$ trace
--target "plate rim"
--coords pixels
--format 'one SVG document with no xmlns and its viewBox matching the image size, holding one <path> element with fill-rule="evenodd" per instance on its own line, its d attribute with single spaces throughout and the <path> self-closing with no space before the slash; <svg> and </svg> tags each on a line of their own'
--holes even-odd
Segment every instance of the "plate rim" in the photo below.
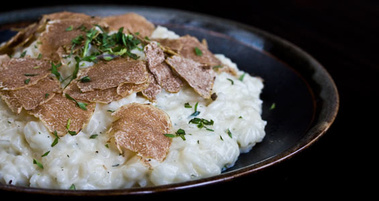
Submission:
<svg viewBox="0 0 379 201">
<path fill-rule="evenodd" d="M 322 121 L 318 123 L 318 119 L 313 120 L 317 124 L 312 124 L 303 137 L 293 146 L 277 155 L 268 158 L 251 165 L 229 172 L 225 172 L 221 174 L 205 178 L 189 181 L 171 184 L 148 187 L 141 187 L 122 189 L 77 190 L 53 189 L 38 188 L 0 184 L 0 190 L 15 192 L 51 195 L 67 195 L 94 196 L 127 195 L 155 193 L 192 188 L 231 180 L 252 173 L 281 162 L 295 155 L 310 146 L 325 134 L 335 120 L 339 109 L 339 96 L 336 84 L 331 76 L 324 67 L 316 59 L 296 45 L 280 37 L 260 29 L 256 27 L 231 20 L 201 13 L 170 8 L 166 8 L 150 6 L 139 6 L 106 4 L 106 5 L 97 4 L 95 5 L 60 5 L 18 10 L 0 13 L 0 27 L 8 23 L 13 23 L 27 20 L 31 17 L 35 19 L 45 13 L 61 11 L 74 11 L 83 12 L 83 8 L 89 11 L 102 9 L 105 13 L 116 10 L 125 12 L 129 10 L 137 13 L 150 11 L 157 12 L 169 12 L 189 16 L 197 16 L 197 20 L 214 21 L 218 23 L 223 23 L 261 36 L 264 40 L 268 40 L 281 45 L 292 50 L 309 62 L 317 70 L 314 79 L 322 79 L 328 82 L 319 96 L 323 98 L 322 100 L 328 99 L 328 104 L 324 105 L 319 112 L 319 116 L 323 117 Z M 246 43 L 254 48 L 258 48 L 252 44 Z M 264 48 L 258 51 L 266 51 Z M 268 52 L 265 53 L 275 56 Z"/>
</svg>

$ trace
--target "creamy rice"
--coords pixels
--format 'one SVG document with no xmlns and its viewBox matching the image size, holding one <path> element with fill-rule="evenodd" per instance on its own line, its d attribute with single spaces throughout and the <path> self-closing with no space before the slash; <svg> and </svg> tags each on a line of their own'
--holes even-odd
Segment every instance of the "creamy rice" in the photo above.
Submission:
<svg viewBox="0 0 379 201">
<path fill-rule="evenodd" d="M 166 112 L 170 116 L 174 130 L 184 129 L 186 133 L 185 140 L 179 137 L 174 138 L 167 156 L 163 163 L 154 160 L 144 161 L 133 152 L 126 152 L 121 155 L 107 133 L 112 121 L 111 112 L 126 104 L 133 102 L 144 103 L 150 103 L 147 99 L 134 94 L 109 104 L 97 104 L 94 114 L 86 127 L 76 136 L 66 135 L 60 138 L 56 146 L 50 147 L 55 138 L 45 127 L 41 121 L 23 112 L 19 115 L 12 113 L 5 103 L 0 98 L 0 182 L 6 184 L 29 186 L 34 187 L 68 189 L 73 185 L 78 189 L 111 189 L 159 185 L 187 181 L 211 176 L 219 174 L 224 170 L 234 165 L 240 153 L 248 152 L 256 143 L 261 141 L 265 135 L 266 121 L 261 119 L 261 106 L 262 102 L 259 97 L 263 86 L 262 80 L 239 70 L 234 63 L 223 55 L 216 54 L 217 58 L 227 65 L 236 69 L 238 76 L 233 76 L 224 72 L 217 75 L 213 90 L 218 95 L 215 101 L 205 100 L 201 97 L 190 87 L 186 85 L 179 93 L 168 93 L 163 90 L 157 97 L 157 101 L 152 104 Z M 200 113 L 197 117 L 215 121 L 211 127 L 214 131 L 199 128 L 193 124 L 188 124 L 197 102 Z M 151 38 L 175 38 L 179 36 L 163 27 L 158 26 Z M 37 57 L 39 53 L 35 42 L 26 49 L 28 56 Z M 70 64 L 71 68 L 67 68 L 67 72 L 61 72 L 63 76 L 72 74 L 74 66 L 74 61 L 66 60 L 66 64 Z M 81 68 L 89 67 L 92 63 L 82 63 Z M 193 108 L 184 107 L 185 103 L 189 103 Z M 245 74 L 242 81 L 237 78 Z M 139 53 L 143 60 L 143 53 Z"/>
</svg>

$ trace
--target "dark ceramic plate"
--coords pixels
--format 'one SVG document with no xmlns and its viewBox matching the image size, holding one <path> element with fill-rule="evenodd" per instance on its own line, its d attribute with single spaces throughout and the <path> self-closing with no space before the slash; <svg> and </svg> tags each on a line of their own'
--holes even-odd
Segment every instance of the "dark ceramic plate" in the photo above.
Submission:
<svg viewBox="0 0 379 201">
<path fill-rule="evenodd" d="M 138 194 L 166 191 L 195 187 L 228 180 L 251 173 L 279 162 L 292 156 L 310 145 L 326 132 L 335 119 L 339 105 L 339 99 L 336 87 L 332 79 L 325 69 L 314 59 L 308 54 L 292 44 L 284 40 L 256 28 L 231 21 L 204 15 L 176 10 L 158 8 L 142 7 L 96 6 L 75 6 L 69 7 L 65 6 L 26 10 L 0 14 L 0 42 L 7 40 L 15 33 L 8 28 L 29 23 L 36 20 L 43 14 L 67 10 L 65 11 L 81 12 L 91 15 L 102 16 L 120 14 L 127 12 L 135 12 L 142 15 L 157 25 L 163 25 L 181 35 L 188 34 L 207 40 L 210 50 L 215 53 L 222 53 L 238 64 L 239 68 L 252 74 L 263 78 L 265 86 L 261 95 L 264 102 L 262 118 L 268 122 L 266 129 L 266 137 L 249 152 L 240 156 L 235 166 L 219 175 L 203 179 L 181 183 L 152 187 L 115 190 L 96 190 L 92 191 L 80 190 L 73 191 L 67 190 L 56 190 L 22 187 L 1 184 L 0 189 L 6 191 L 47 194 L 52 195 L 115 195 Z M 275 104 L 275 109 L 270 107 Z"/>
</svg>

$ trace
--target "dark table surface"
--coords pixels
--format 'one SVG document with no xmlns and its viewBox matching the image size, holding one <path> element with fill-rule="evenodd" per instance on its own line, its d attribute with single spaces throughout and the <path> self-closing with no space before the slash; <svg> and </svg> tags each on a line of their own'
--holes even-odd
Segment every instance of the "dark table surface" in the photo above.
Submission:
<svg viewBox="0 0 379 201">
<path fill-rule="evenodd" d="M 326 198 L 332 196 L 353 195 L 366 196 L 373 191 L 368 188 L 375 186 L 374 174 L 370 170 L 375 162 L 374 151 L 374 146 L 370 145 L 378 133 L 374 128 L 377 123 L 377 107 L 379 67 L 379 39 L 379 1 L 349 1 L 300 0 L 266 1 L 228 1 L 217 6 L 213 3 L 195 0 L 182 3 L 178 1 L 167 1 L 163 2 L 153 1 L 79 1 L 66 0 L 64 1 L 42 1 L 14 2 L 0 8 L 1 12 L 42 6 L 82 4 L 101 4 L 105 3 L 163 7 L 172 8 L 206 14 L 236 21 L 262 29 L 287 40 L 305 50 L 323 65 L 333 78 L 339 91 L 340 99 L 340 110 L 334 123 L 324 136 L 311 146 L 293 157 L 280 163 L 246 176 L 236 178 L 231 181 L 190 189 L 158 194 L 153 196 L 160 198 L 189 199 L 197 199 L 204 195 L 213 196 L 217 198 L 223 198 L 232 196 L 252 200 L 254 195 L 263 195 L 267 198 L 282 196 L 289 198 L 304 198 L 320 195 Z M 134 197 L 139 199 L 154 198 L 150 195 Z"/>
</svg>

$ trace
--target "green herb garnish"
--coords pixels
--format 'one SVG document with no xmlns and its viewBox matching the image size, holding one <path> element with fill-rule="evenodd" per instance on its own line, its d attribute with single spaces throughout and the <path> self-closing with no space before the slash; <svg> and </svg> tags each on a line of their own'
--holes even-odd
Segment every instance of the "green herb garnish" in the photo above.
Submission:
<svg viewBox="0 0 379 201">
<path fill-rule="evenodd" d="M 36 164 L 39 168 L 44 169 L 43 165 L 35 159 L 33 159 L 33 164 Z"/>
<path fill-rule="evenodd" d="M 89 76 L 85 76 L 81 78 L 80 81 L 80 82 L 84 83 L 85 82 L 90 82 L 91 81 Z"/>
<path fill-rule="evenodd" d="M 87 110 L 86 105 L 87 107 L 87 103 L 85 103 L 77 101 L 73 98 L 67 94 L 65 94 L 65 97 L 69 99 L 70 100 L 74 101 L 78 107 L 84 110 Z"/>
<path fill-rule="evenodd" d="M 87 37 L 85 41 L 82 57 L 85 57 L 87 54 L 90 42 L 95 38 L 98 33 L 99 35 L 99 33 L 96 29 L 92 28 L 86 33 L 86 37 Z"/>
<path fill-rule="evenodd" d="M 76 101 L 77 104 L 79 108 L 84 109 L 82 110 L 87 110 L 86 105 L 87 107 L 87 103 L 80 102 Z"/>
<path fill-rule="evenodd" d="M 97 138 L 98 134 L 92 134 L 89 138 L 89 139 L 93 139 Z"/>
<path fill-rule="evenodd" d="M 181 129 L 179 129 L 174 133 L 176 134 L 164 134 L 164 136 L 171 138 L 177 137 L 181 137 L 184 142 L 186 140 L 185 136 L 186 134 L 185 130 L 184 130 L 180 128 Z"/>
<path fill-rule="evenodd" d="M 215 123 L 214 122 L 213 120 L 208 120 L 201 118 L 194 118 L 190 120 L 189 123 L 196 124 L 197 124 L 197 127 L 201 129 L 202 128 L 204 128 L 209 131 L 214 131 L 214 130 L 207 127 L 207 126 L 211 126 Z"/>
<path fill-rule="evenodd" d="M 232 138 L 232 134 L 229 128 L 226 130 L 226 132 L 230 138 Z"/>
<path fill-rule="evenodd" d="M 52 142 L 51 147 L 53 147 L 57 144 L 59 139 L 60 139 L 58 135 L 56 129 L 53 133 L 53 134 L 55 137 L 54 141 Z"/>
<path fill-rule="evenodd" d="M 51 73 L 55 75 L 59 81 L 60 80 L 62 79 L 62 77 L 58 70 L 58 67 L 62 66 L 62 63 L 58 63 L 56 66 L 52 61 L 51 63 L 52 67 L 51 68 Z"/>
<path fill-rule="evenodd" d="M 77 135 L 78 134 L 74 131 L 72 131 L 70 130 L 71 118 L 69 118 L 66 125 L 66 128 L 68 132 L 71 136 Z"/>
<path fill-rule="evenodd" d="M 20 58 L 22 58 L 26 55 L 27 51 L 25 50 L 21 53 Z"/>
<path fill-rule="evenodd" d="M 26 76 L 31 76 L 31 77 L 39 75 L 40 74 L 27 73 L 23 75 Z"/>
<path fill-rule="evenodd" d="M 184 104 L 184 107 L 187 108 L 192 108 L 192 107 L 188 102 Z"/>
<path fill-rule="evenodd" d="M 83 35 L 80 35 L 71 40 L 71 41 L 72 46 L 73 44 L 72 49 L 77 45 L 81 45 L 84 39 Z"/>
<path fill-rule="evenodd" d="M 68 27 L 64 30 L 67 31 L 72 31 L 73 30 L 73 26 L 72 25 Z"/>
<path fill-rule="evenodd" d="M 197 47 L 196 48 L 195 46 L 194 51 L 197 56 L 202 56 L 203 54 L 201 50 Z"/>
<path fill-rule="evenodd" d="M 72 184 L 69 188 L 69 190 L 76 190 L 76 188 L 75 184 Z"/>
<path fill-rule="evenodd" d="M 245 77 L 246 73 L 243 73 L 239 78 L 240 81 L 243 81 L 244 77 Z"/>
<path fill-rule="evenodd" d="M 30 82 L 30 78 L 26 79 L 25 78 L 24 83 L 27 84 Z"/>
<path fill-rule="evenodd" d="M 231 82 L 231 85 L 234 85 L 234 81 L 232 79 L 228 78 L 226 79 Z"/>
<path fill-rule="evenodd" d="M 72 136 L 74 136 L 78 134 L 79 133 L 77 133 L 74 131 L 72 131 L 68 130 L 68 133 Z"/>
<path fill-rule="evenodd" d="M 49 151 L 46 152 L 42 155 L 40 156 L 43 157 L 47 156 L 50 152 L 51 151 Z"/>
<path fill-rule="evenodd" d="M 272 110 L 276 108 L 276 103 L 272 103 L 271 107 L 270 105 L 270 110 Z"/>
<path fill-rule="evenodd" d="M 194 116 L 194 117 L 199 115 L 200 113 L 201 112 L 197 110 L 198 106 L 198 102 L 197 101 L 194 107 L 194 112 L 189 116 Z"/>
</svg>

